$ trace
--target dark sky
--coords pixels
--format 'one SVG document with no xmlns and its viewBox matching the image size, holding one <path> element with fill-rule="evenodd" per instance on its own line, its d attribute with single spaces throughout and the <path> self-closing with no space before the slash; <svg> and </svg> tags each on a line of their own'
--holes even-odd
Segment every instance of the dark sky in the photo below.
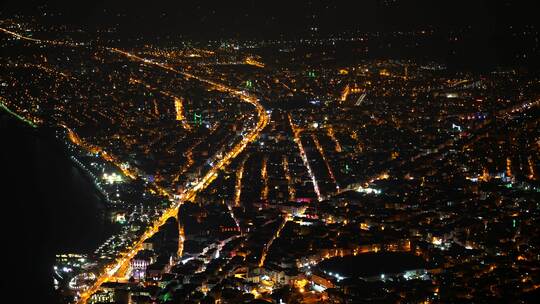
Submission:
<svg viewBox="0 0 540 304">
<path fill-rule="evenodd" d="M 261 35 L 265 36 L 301 32 L 313 25 L 317 25 L 322 33 L 349 30 L 374 31 L 418 29 L 432 26 L 439 28 L 455 28 L 472 25 L 490 30 L 509 25 L 537 23 L 532 1 L 490 0 L 457 0 L 453 1 L 433 0 L 323 0 L 316 1 L 284 0 L 192 1 L 187 0 L 167 1 L 152 1 L 98 0 L 94 1 L 40 0 L 30 1 L 4 0 L 0 6 L 4 16 L 19 11 L 38 16 L 40 4 L 47 3 L 48 8 L 64 13 L 63 21 L 78 24 L 107 26 L 118 22 L 122 30 L 138 32 L 164 32 L 224 36 Z M 119 14 L 123 17 L 115 17 Z"/>
</svg>

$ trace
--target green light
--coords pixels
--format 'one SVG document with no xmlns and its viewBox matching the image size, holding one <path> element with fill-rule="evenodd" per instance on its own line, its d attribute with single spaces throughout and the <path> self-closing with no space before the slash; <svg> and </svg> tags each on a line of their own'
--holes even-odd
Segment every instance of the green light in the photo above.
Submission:
<svg viewBox="0 0 540 304">
<path fill-rule="evenodd" d="M 199 127 L 202 123 L 202 115 L 200 114 L 194 113 L 194 123 L 199 125 Z"/>
<path fill-rule="evenodd" d="M 8 108 L 7 106 L 0 102 L 0 108 L 4 109 L 7 112 L 18 119 L 34 128 L 37 128 L 37 126 L 31 121 L 19 115 Z"/>
<path fill-rule="evenodd" d="M 166 302 L 172 300 L 172 297 L 170 293 L 168 292 L 162 296 L 162 301 Z"/>
<path fill-rule="evenodd" d="M 513 219 L 513 228 L 516 228 L 516 219 Z"/>
</svg>

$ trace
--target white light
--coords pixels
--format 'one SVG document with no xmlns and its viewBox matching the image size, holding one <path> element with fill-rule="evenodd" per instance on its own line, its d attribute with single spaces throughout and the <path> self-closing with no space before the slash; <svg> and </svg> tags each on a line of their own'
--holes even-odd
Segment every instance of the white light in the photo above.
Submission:
<svg viewBox="0 0 540 304">
<path fill-rule="evenodd" d="M 381 193 L 382 192 L 381 190 L 368 187 L 364 188 L 365 187 L 360 187 L 355 191 L 368 194 L 375 194 L 377 195 Z"/>
</svg>

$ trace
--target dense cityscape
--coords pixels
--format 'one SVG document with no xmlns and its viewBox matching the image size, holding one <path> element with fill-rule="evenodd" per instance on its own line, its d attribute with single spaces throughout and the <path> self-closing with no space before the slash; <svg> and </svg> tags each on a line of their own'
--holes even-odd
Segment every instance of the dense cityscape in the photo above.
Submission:
<svg viewBox="0 0 540 304">
<path fill-rule="evenodd" d="M 509 35 L 528 44 L 513 56 L 514 63 L 475 70 L 450 67 L 446 62 L 409 56 L 377 56 L 377 51 L 398 43 L 410 54 L 445 35 L 446 42 L 459 44 L 467 35 L 467 30 L 442 32 L 435 28 L 382 32 L 347 31 L 321 34 L 315 17 L 302 35 L 262 38 L 227 37 L 198 40 L 191 37 L 123 37 L 114 27 L 104 26 L 97 30 L 40 22 L 39 18 L 23 14 L 1 15 L 0 24 L 0 109 L 15 124 L 52 133 L 76 169 L 91 183 L 103 204 L 104 234 L 94 249 L 57 252 L 49 275 L 57 303 L 418 303 L 532 303 L 540 288 L 540 73 L 534 65 L 524 68 L 530 58 L 540 58 L 539 28 L 532 25 L 512 28 Z M 401 1 L 379 1 L 388 6 Z"/>
</svg>

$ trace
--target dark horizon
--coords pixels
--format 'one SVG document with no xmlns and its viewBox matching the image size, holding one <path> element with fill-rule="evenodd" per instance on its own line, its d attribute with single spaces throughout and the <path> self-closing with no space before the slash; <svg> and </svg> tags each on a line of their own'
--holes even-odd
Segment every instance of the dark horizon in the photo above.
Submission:
<svg viewBox="0 0 540 304">
<path fill-rule="evenodd" d="M 504 0 L 489 1 L 485 0 L 470 1 L 460 0 L 442 3 L 438 1 L 418 0 L 375 0 L 359 1 L 355 3 L 328 1 L 282 1 L 263 2 L 253 0 L 235 1 L 227 3 L 216 1 L 205 2 L 193 1 L 162 1 L 158 4 L 139 4 L 132 1 L 75 1 L 59 0 L 13 1 L 9 0 L 0 5 L 1 10 L 7 15 L 16 13 L 29 14 L 38 18 L 48 19 L 38 14 L 45 12 L 58 12 L 62 16 L 55 16 L 56 20 L 80 26 L 113 26 L 120 25 L 121 30 L 128 32 L 165 33 L 209 37 L 224 35 L 234 38 L 240 37 L 277 36 L 301 33 L 314 27 L 327 34 L 338 34 L 344 31 L 353 31 L 368 32 L 379 31 L 384 32 L 418 30 L 433 28 L 437 30 L 458 30 L 469 26 L 480 28 L 488 33 L 496 33 L 511 26 L 518 27 L 538 24 L 533 3 Z"/>
<path fill-rule="evenodd" d="M 361 35 L 371 35 L 365 46 L 370 48 L 369 58 L 387 58 L 438 61 L 452 68 L 479 71 L 492 71 L 500 67 L 519 66 L 530 71 L 536 71 L 540 64 L 540 37 L 537 19 L 532 3 L 503 0 L 489 1 L 469 1 L 461 0 L 444 3 L 424 0 L 371 0 L 354 3 L 327 1 L 275 1 L 269 2 L 251 1 L 236 1 L 232 3 L 187 1 L 164 1 L 155 5 L 134 4 L 129 1 L 71 1 L 61 0 L 47 1 L 37 0 L 33 1 L 8 1 L 0 5 L 0 16 L 9 17 L 15 14 L 35 18 L 37 22 L 46 25 L 66 25 L 76 30 L 81 29 L 90 33 L 108 31 L 110 36 L 122 41 L 142 39 L 142 44 L 173 45 L 186 40 L 203 42 L 212 40 L 225 41 L 270 40 L 275 39 L 282 40 L 308 38 L 317 39 L 357 37 Z M 394 34 L 423 31 L 428 33 L 425 40 L 418 41 L 416 35 L 400 38 Z M 407 45 L 420 41 L 419 48 L 410 50 Z"/>
<path fill-rule="evenodd" d="M 540 290 L 540 29 L 534 4 L 508 0 L 448 1 L 407 0 L 307 1 L 160 1 L 141 3 L 133 1 L 11 0 L 0 3 L 0 133 L 3 137 L 0 162 L 8 183 L 3 183 L 3 234 L 8 267 L 0 286 L 5 287 L 4 302 L 76 304 L 269 303 L 533 303 Z"/>
</svg>

